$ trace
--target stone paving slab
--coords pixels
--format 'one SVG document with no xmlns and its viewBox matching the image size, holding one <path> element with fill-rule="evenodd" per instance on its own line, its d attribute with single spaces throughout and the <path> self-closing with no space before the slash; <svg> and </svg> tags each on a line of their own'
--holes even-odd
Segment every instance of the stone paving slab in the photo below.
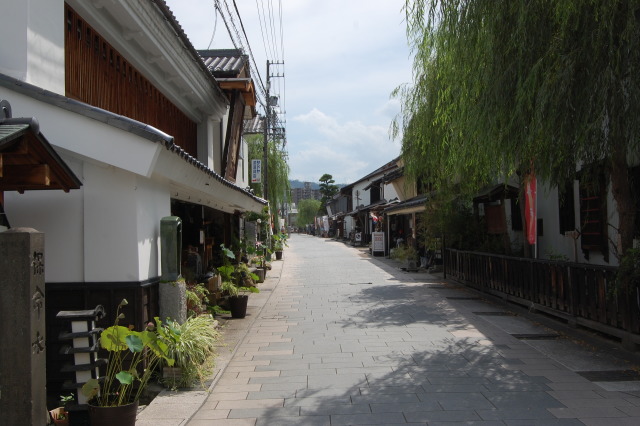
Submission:
<svg viewBox="0 0 640 426">
<path fill-rule="evenodd" d="M 590 371 L 619 371 L 637 369 L 637 358 L 627 356 L 616 347 L 586 344 L 565 329 L 554 329 L 508 305 L 472 291 L 456 283 L 422 270 L 414 273 L 402 271 L 394 260 L 369 256 L 365 249 L 355 248 L 333 240 L 293 234 L 284 261 L 275 261 L 259 294 L 251 295 L 247 319 L 227 321 L 223 331 L 227 345 L 211 380 L 210 393 L 184 391 L 160 396 L 140 413 L 138 425 L 315 425 L 398 424 L 448 425 L 463 424 L 492 425 L 640 425 L 640 381 L 593 382 L 578 374 Z M 525 340 L 530 335 L 548 340 Z M 179 413 L 170 409 L 182 405 Z"/>
</svg>

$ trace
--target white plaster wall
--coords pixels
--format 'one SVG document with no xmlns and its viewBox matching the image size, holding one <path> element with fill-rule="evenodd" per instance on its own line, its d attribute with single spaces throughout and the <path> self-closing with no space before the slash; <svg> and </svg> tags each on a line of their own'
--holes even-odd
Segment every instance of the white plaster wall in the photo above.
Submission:
<svg viewBox="0 0 640 426">
<path fill-rule="evenodd" d="M 542 259 L 548 259 L 555 256 L 563 256 L 570 261 L 574 261 L 573 244 L 573 240 L 560 233 L 558 192 L 556 187 L 550 188 L 548 186 L 538 182 L 537 197 L 538 195 L 538 218 L 543 220 L 543 236 L 538 236 L 538 257 Z"/>
<path fill-rule="evenodd" d="M 29 10 L 28 29 L 27 40 L 28 44 L 27 71 L 27 82 L 59 94 L 65 95 L 65 74 L 64 69 L 65 63 L 64 40 L 65 31 L 64 0 L 28 0 Z"/>
<path fill-rule="evenodd" d="M 0 19 L 0 39 L 4 40 L 0 45 L 0 73 L 25 81 L 27 72 L 27 36 L 28 2 L 24 1 L 3 1 L 1 8 Z"/>
<path fill-rule="evenodd" d="M 214 164 L 213 143 L 212 143 L 214 132 L 213 134 L 214 129 L 212 120 L 207 119 L 197 125 L 197 154 L 198 160 L 213 170 Z"/>
<path fill-rule="evenodd" d="M 163 217 L 171 215 L 170 200 L 170 195 L 167 189 L 155 182 L 150 181 L 140 177 L 136 177 L 137 184 L 134 190 L 136 202 L 137 241 L 138 263 L 139 267 L 138 276 L 141 281 L 158 277 L 161 273 L 160 266 L 160 222 Z"/>
<path fill-rule="evenodd" d="M 122 171 L 112 166 L 99 166 L 86 163 L 84 189 L 85 194 L 84 217 L 85 226 L 84 233 L 85 259 L 84 258 L 85 281 L 92 282 L 125 281 L 139 281 L 138 254 L 138 237 L 136 216 L 136 179 L 134 175 Z"/>
<path fill-rule="evenodd" d="M 396 188 L 392 183 L 388 183 L 383 185 L 383 192 L 382 196 L 385 200 L 389 201 L 395 198 L 399 198 L 399 195 Z"/>
<path fill-rule="evenodd" d="M 12 192 L 5 192 L 5 208 L 11 227 L 30 227 L 45 233 L 45 282 L 78 282 L 84 280 L 83 253 L 84 245 L 83 230 L 84 192 L 83 188 L 66 193 L 62 190 L 42 191 L 27 191 L 23 194 Z M 68 156 L 60 155 L 80 180 L 84 180 L 82 166 L 80 162 Z"/>
<path fill-rule="evenodd" d="M 250 166 L 248 160 L 248 146 L 244 138 L 241 140 L 240 155 L 238 160 L 238 164 L 236 176 L 236 185 L 241 188 L 245 188 L 249 186 L 249 172 Z"/>
<path fill-rule="evenodd" d="M 0 8 L 0 72 L 57 93 L 64 95 L 64 0 L 23 0 L 21 1 L 3 1 Z"/>
<path fill-rule="evenodd" d="M 354 184 L 352 191 L 353 209 L 355 210 L 358 206 L 362 205 L 366 206 L 370 204 L 370 195 L 368 190 L 364 192 L 364 188 L 371 182 L 367 181 L 363 181 L 358 183 Z"/>
<path fill-rule="evenodd" d="M 160 153 L 164 148 L 161 143 L 153 143 L 140 137 L 79 114 L 74 113 L 34 99 L 0 86 L 0 98 L 8 100 L 12 107 L 12 117 L 34 117 L 39 121 L 41 131 L 52 145 L 107 164 L 112 164 L 120 168 L 145 176 L 150 176 Z"/>
<path fill-rule="evenodd" d="M 345 216 L 344 219 L 344 227 L 345 231 L 344 235 L 346 239 L 349 237 L 350 232 L 354 230 L 354 221 L 352 216 Z"/>
<path fill-rule="evenodd" d="M 605 261 L 602 253 L 597 251 L 590 251 L 589 259 L 585 258 L 581 248 L 581 242 L 579 238 L 574 246 L 574 240 L 559 233 L 559 205 L 557 188 L 551 188 L 538 181 L 538 217 L 543 219 L 544 225 L 544 235 L 538 239 L 538 256 L 542 259 L 548 259 L 551 255 L 562 255 L 571 261 L 582 263 L 617 266 L 618 262 L 609 243 L 609 262 Z M 607 218 L 609 226 L 608 232 L 610 240 L 617 241 L 617 235 L 618 219 L 615 205 L 609 184 L 607 195 Z M 580 231 L 580 214 L 579 209 L 580 203 L 578 182 L 574 181 L 574 217 L 577 230 Z"/>
<path fill-rule="evenodd" d="M 61 191 L 28 191 L 21 195 L 16 192 L 5 192 L 5 208 L 12 227 L 31 227 L 45 233 L 46 263 L 45 278 L 46 282 L 98 282 L 143 281 L 160 276 L 159 245 L 159 226 L 161 218 L 170 215 L 170 191 L 161 184 L 111 166 L 88 163 L 81 164 L 79 160 L 63 155 L 63 159 L 83 182 L 83 188 L 65 193 Z"/>
</svg>

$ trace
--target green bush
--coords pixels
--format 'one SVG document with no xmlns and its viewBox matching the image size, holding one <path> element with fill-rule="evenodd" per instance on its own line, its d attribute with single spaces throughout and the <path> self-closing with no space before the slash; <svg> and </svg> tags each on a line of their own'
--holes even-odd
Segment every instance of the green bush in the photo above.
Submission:
<svg viewBox="0 0 640 426">
<path fill-rule="evenodd" d="M 179 378 L 171 379 L 163 379 L 165 385 L 174 388 L 192 387 L 198 381 L 202 384 L 215 365 L 216 349 L 220 339 L 220 334 L 216 328 L 216 321 L 209 315 L 202 315 L 189 318 L 182 324 L 169 320 L 158 329 L 158 333 L 168 348 L 168 352 L 175 363 L 174 366 L 182 368 L 182 374 Z"/>
</svg>

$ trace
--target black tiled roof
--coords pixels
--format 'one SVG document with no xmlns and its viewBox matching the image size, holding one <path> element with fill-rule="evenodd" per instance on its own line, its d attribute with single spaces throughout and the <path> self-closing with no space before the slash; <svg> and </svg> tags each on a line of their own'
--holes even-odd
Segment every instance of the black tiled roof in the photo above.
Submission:
<svg viewBox="0 0 640 426">
<path fill-rule="evenodd" d="M 179 146 L 174 143 L 174 138 L 158 129 L 136 120 L 101 109 L 38 87 L 6 75 L 0 73 L 0 86 L 4 87 L 46 103 L 96 120 L 144 138 L 153 142 L 163 144 L 166 148 L 211 177 L 223 184 L 249 197 L 262 204 L 267 204 L 266 200 L 258 197 L 230 182 L 192 156 Z M 127 155 L 124 151 L 121 155 Z"/>
<path fill-rule="evenodd" d="M 215 49 L 213 50 L 199 50 L 198 52 L 208 69 L 212 72 L 214 76 L 219 78 L 224 77 L 237 77 L 242 71 L 248 63 L 248 56 L 243 54 L 242 50 L 232 49 Z"/>
</svg>

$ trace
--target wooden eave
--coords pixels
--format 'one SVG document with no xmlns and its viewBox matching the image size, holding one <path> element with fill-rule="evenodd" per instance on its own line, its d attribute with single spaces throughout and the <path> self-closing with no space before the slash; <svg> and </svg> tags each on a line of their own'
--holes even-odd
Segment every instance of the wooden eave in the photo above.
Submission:
<svg viewBox="0 0 640 426">
<path fill-rule="evenodd" d="M 17 191 L 21 193 L 28 190 L 60 189 L 68 192 L 72 189 L 79 189 L 82 183 L 58 155 L 40 132 L 34 131 L 32 125 L 23 123 L 17 124 L 4 124 L 0 121 L 0 191 Z"/>
<path fill-rule="evenodd" d="M 477 204 L 484 203 L 488 203 L 502 200 L 503 199 L 509 199 L 518 198 L 519 194 L 519 189 L 511 185 L 499 184 L 485 189 L 475 197 L 473 198 L 473 202 Z"/>
<path fill-rule="evenodd" d="M 217 78 L 218 84 L 219 82 L 221 88 L 226 91 L 239 90 L 242 94 L 246 105 L 251 107 L 255 107 L 256 105 L 255 87 L 252 78 Z"/>
</svg>

